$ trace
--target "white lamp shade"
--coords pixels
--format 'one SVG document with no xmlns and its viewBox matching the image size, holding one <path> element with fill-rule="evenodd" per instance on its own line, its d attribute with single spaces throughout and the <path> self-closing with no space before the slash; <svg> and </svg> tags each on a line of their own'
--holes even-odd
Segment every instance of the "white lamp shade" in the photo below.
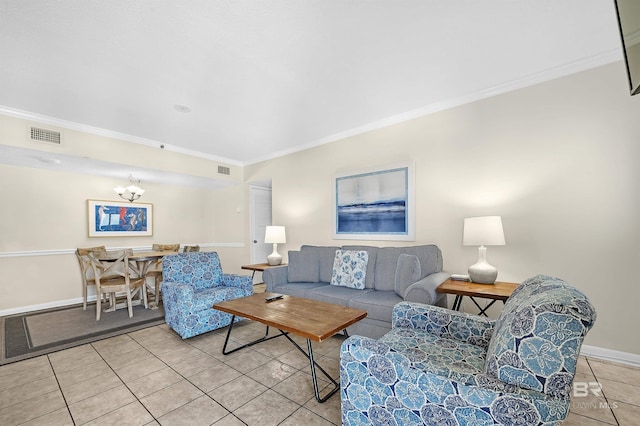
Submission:
<svg viewBox="0 0 640 426">
<path fill-rule="evenodd" d="M 265 238 L 264 243 L 286 243 L 285 226 L 267 226 L 265 233 Z"/>
<path fill-rule="evenodd" d="M 468 246 L 505 245 L 505 240 L 501 217 L 499 216 L 486 216 L 482 217 L 477 217 L 467 218 L 464 220 L 463 245 Z"/>
</svg>

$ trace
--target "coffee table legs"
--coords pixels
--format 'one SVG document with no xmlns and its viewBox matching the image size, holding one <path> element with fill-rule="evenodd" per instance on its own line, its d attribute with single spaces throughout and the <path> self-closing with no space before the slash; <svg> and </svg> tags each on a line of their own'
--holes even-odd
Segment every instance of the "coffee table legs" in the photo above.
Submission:
<svg viewBox="0 0 640 426">
<path fill-rule="evenodd" d="M 307 338 L 307 352 L 302 348 L 288 335 L 290 333 L 279 330 L 280 334 L 269 336 L 269 326 L 266 326 L 266 331 L 264 336 L 260 338 L 236 348 L 229 350 L 227 350 L 228 341 L 235 321 L 235 315 L 233 315 L 229 326 L 222 351 L 223 355 L 227 355 L 247 347 L 252 346 L 258 343 L 282 336 L 286 337 L 295 347 L 309 359 L 315 396 L 316 400 L 320 403 L 324 402 L 340 389 L 339 383 L 335 380 L 319 365 L 314 361 L 312 344 L 311 340 Z M 321 398 L 319 392 L 316 371 L 316 367 L 332 382 L 334 386 L 328 394 Z"/>
</svg>

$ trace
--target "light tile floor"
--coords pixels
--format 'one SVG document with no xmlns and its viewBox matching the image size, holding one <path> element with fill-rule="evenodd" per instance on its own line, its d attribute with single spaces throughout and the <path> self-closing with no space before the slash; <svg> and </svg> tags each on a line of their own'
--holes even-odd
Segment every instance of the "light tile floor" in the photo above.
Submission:
<svg viewBox="0 0 640 426">
<path fill-rule="evenodd" d="M 278 338 L 242 350 L 227 356 L 221 355 L 226 329 L 216 331 L 184 341 L 164 324 L 70 349 L 0 367 L 0 425 L 142 425 L 151 424 L 174 425 L 340 425 L 340 398 L 338 392 L 322 405 L 314 399 L 308 362 L 286 339 Z M 579 362 L 570 414 L 564 425 L 637 425 L 640 417 L 640 369 L 581 357 Z M 339 349 L 344 337 L 337 336 L 314 346 L 315 359 L 335 378 L 339 375 Z M 249 321 L 244 321 L 235 327 L 230 344 L 240 344 L 261 336 L 265 327 Z M 319 375 L 323 389 L 330 384 Z M 305 339 L 294 338 L 301 345 Z"/>
</svg>

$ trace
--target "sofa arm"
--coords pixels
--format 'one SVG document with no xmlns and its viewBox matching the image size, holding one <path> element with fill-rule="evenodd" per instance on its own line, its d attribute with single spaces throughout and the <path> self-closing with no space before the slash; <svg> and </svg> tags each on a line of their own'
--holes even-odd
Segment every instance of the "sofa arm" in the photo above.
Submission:
<svg viewBox="0 0 640 426">
<path fill-rule="evenodd" d="M 408 302 L 401 302 L 395 305 L 392 315 L 392 328 L 398 327 L 422 329 L 432 334 L 461 341 L 486 348 L 490 342 L 495 324 L 495 320 L 480 316 L 451 310 L 437 306 Z"/>
<path fill-rule="evenodd" d="M 167 300 L 171 300 L 177 304 L 183 304 L 185 303 L 193 305 L 194 301 L 194 297 L 195 287 L 191 284 L 179 283 L 175 282 L 163 281 L 161 284 L 161 291 L 163 295 L 163 299 Z"/>
<path fill-rule="evenodd" d="M 282 265 L 282 266 L 265 269 L 262 274 L 262 278 L 266 285 L 266 292 L 273 292 L 273 287 L 279 284 L 283 284 L 288 282 L 288 265 Z"/>
<path fill-rule="evenodd" d="M 450 277 L 450 274 L 443 272 L 438 272 L 429 275 L 422 279 L 410 285 L 406 290 L 404 298 L 405 301 L 421 303 L 431 305 L 435 305 L 439 297 L 444 297 L 436 292 L 437 287 Z"/>
<path fill-rule="evenodd" d="M 235 287 L 247 289 L 253 289 L 253 281 L 252 277 L 248 275 L 228 274 L 222 274 L 222 285 L 229 287 Z"/>
</svg>

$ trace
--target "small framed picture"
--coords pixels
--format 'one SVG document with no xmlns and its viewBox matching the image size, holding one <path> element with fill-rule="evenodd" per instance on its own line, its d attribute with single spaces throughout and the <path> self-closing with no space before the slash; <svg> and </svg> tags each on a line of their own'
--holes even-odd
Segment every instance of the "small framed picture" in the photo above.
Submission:
<svg viewBox="0 0 640 426">
<path fill-rule="evenodd" d="M 89 237 L 147 236 L 153 236 L 153 208 L 152 204 L 96 200 L 87 200 L 88 210 L 88 221 Z"/>
</svg>

